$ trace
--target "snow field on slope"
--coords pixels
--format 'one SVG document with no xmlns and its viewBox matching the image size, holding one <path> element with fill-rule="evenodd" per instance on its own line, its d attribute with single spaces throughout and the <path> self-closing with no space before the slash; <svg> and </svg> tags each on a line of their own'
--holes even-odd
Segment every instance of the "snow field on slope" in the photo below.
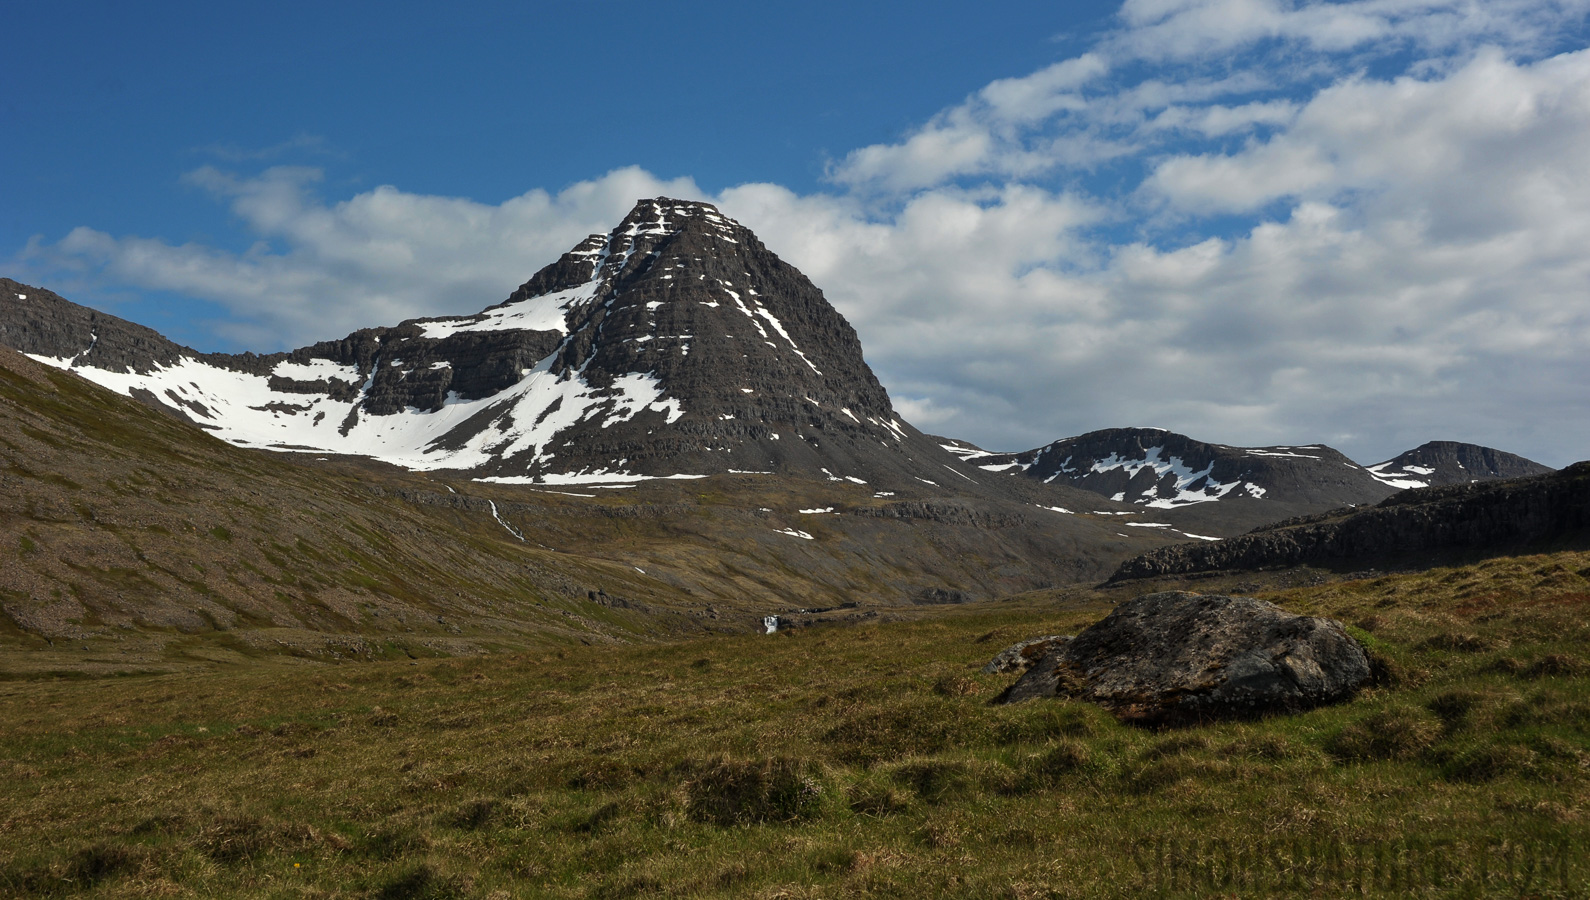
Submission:
<svg viewBox="0 0 1590 900">
<path fill-rule="evenodd" d="M 1089 470 L 1094 473 L 1104 473 L 1122 468 L 1132 478 L 1145 469 L 1152 469 L 1161 480 L 1167 474 L 1174 474 L 1177 495 L 1167 498 L 1156 497 L 1157 487 L 1144 494 L 1153 500 L 1136 499 L 1130 502 L 1139 503 L 1155 508 L 1169 508 L 1222 499 L 1242 482 L 1220 483 L 1209 478 L 1214 466 L 1213 462 L 1203 470 L 1195 472 L 1177 456 L 1161 459 L 1164 447 L 1153 447 L 1146 450 L 1144 459 L 1123 458 L 1112 452 L 1109 458 L 1096 461 Z M 1204 489 L 1190 491 L 1189 486 L 1201 480 L 1206 480 Z M 1118 494 L 1115 499 L 1125 497 Z"/>
<path fill-rule="evenodd" d="M 561 380 L 549 373 L 554 356 L 549 355 L 512 387 L 494 396 L 466 401 L 451 393 L 440 410 L 432 412 L 412 408 L 400 413 L 378 416 L 360 412 L 356 424 L 343 436 L 339 427 L 363 400 L 338 401 L 325 396 L 272 392 L 265 377 L 209 366 L 186 356 L 170 367 L 157 367 L 148 374 L 76 367 L 72 371 L 121 394 L 142 388 L 177 406 L 218 437 L 234 444 L 277 450 L 301 450 L 368 456 L 418 471 L 451 468 L 466 469 L 529 450 L 538 450 L 537 461 L 549 459 L 557 452 L 547 444 L 564 428 L 598 417 L 604 428 L 650 409 L 663 414 L 671 425 L 685 412 L 677 399 L 664 398 L 657 378 L 650 374 L 627 374 L 616 379 L 611 389 L 599 391 L 577 377 Z M 433 445 L 475 415 L 492 408 L 498 411 L 487 426 L 467 438 L 459 449 L 444 452 Z M 71 358 L 34 357 L 38 362 L 70 369 Z M 510 414 L 514 422 L 535 424 L 502 428 L 503 417 Z"/>
<path fill-rule="evenodd" d="M 565 318 L 568 311 L 575 306 L 593 300 L 598 283 L 594 280 L 576 287 L 526 299 L 472 316 L 457 317 L 417 323 L 427 338 L 441 339 L 461 332 L 517 330 L 566 332 Z"/>
</svg>

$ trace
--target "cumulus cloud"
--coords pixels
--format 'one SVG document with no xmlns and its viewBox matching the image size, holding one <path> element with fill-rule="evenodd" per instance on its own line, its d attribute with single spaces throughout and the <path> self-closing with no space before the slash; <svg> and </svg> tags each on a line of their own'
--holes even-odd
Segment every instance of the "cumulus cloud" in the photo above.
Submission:
<svg viewBox="0 0 1590 900">
<path fill-rule="evenodd" d="M 1590 172 L 1590 51 L 1555 46 L 1587 10 L 1583 2 L 1131 0 L 1089 53 L 989 85 L 893 143 L 855 149 L 830 170 L 831 190 L 803 194 L 776 184 L 744 184 L 708 198 L 688 179 L 664 180 L 634 167 L 556 192 L 532 191 L 498 205 L 377 188 L 334 203 L 321 199 L 318 170 L 280 167 L 244 175 L 204 167 L 187 180 L 226 204 L 259 243 L 244 253 L 80 230 L 29 250 L 29 263 L 214 300 L 289 345 L 412 316 L 473 311 L 497 299 L 588 233 L 610 229 L 637 198 L 665 194 L 713 200 L 812 278 L 859 330 L 868 358 L 906 416 L 922 427 L 1000 449 L 1022 449 L 1096 428 L 1148 423 L 1231 444 L 1328 442 L 1369 463 L 1435 438 L 1477 441 L 1561 465 L 1586 455 L 1590 434 Z"/>
<path fill-rule="evenodd" d="M 276 349 L 339 336 L 351 330 L 419 316 L 468 313 L 504 298 L 528 276 L 591 233 L 608 231 L 642 196 L 697 196 L 700 192 L 691 179 L 664 180 L 632 166 L 574 184 L 555 194 L 537 188 L 495 206 L 461 198 L 411 194 L 386 185 L 331 204 L 314 192 L 323 175 L 317 168 L 275 167 L 247 177 L 205 166 L 188 174 L 184 180 L 223 201 L 258 242 L 239 254 L 191 243 L 176 245 L 157 239 L 113 236 L 81 226 L 56 244 L 32 243 L 22 259 L 29 268 L 93 274 L 100 281 L 189 295 L 219 303 L 237 317 L 228 334 L 270 340 L 256 349 Z"/>
<path fill-rule="evenodd" d="M 1444 4 L 1333 4 L 1329 10 L 1266 3 L 1128 4 L 1122 16 L 1158 28 L 1183 16 L 1248 15 L 1252 40 L 1287 38 L 1300 16 L 1360 16 L 1375 27 L 1338 25 L 1339 37 L 1395 33 L 1455 55 L 1414 60 L 1397 76 L 1370 78 L 1353 56 L 1322 79 L 1317 64 L 1300 84 L 1269 84 L 1256 76 L 1168 84 L 1157 77 L 1100 91 L 1048 119 L 1048 126 L 1129 145 L 1146 174 L 1117 196 L 1021 190 L 1007 173 L 994 194 L 945 177 L 910 192 L 883 232 L 859 210 L 792 197 L 777 214 L 745 210 L 781 236 L 784 255 L 807 265 L 801 220 L 811 213 L 827 234 L 859 233 L 808 257 L 829 294 L 856 323 L 891 385 L 957 410 L 937 428 L 1013 448 L 1135 420 L 1231 443 L 1331 442 L 1370 462 L 1431 439 L 1472 439 L 1562 465 L 1584 455 L 1590 431 L 1590 294 L 1590 50 L 1531 58 L 1518 52 L 1561 5 L 1514 17 Z M 1033 133 L 1000 132 L 971 100 L 943 114 L 896 149 L 947 123 L 978 124 L 996 150 L 959 175 L 989 174 L 996 158 L 1038 151 Z M 962 223 L 959 251 L 918 222 L 928 214 Z M 876 166 L 865 173 L 872 188 L 930 181 L 912 164 L 903 180 Z M 1110 41 L 1154 50 L 1149 37 L 1129 30 Z M 1019 235 L 993 232 L 1005 216 L 1033 224 Z M 1511 47 L 1467 45 L 1476 34 L 1507 38 Z M 887 157 L 858 151 L 846 164 Z"/>
</svg>

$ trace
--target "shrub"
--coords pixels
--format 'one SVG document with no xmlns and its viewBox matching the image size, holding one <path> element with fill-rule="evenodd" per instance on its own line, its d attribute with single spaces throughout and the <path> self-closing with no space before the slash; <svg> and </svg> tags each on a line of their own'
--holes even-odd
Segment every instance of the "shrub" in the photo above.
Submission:
<svg viewBox="0 0 1590 900">
<path fill-rule="evenodd" d="M 1478 653 L 1487 651 L 1493 648 L 1493 643 L 1473 634 L 1446 632 L 1427 638 L 1421 645 L 1424 649 L 1441 650 L 1468 653 Z"/>
<path fill-rule="evenodd" d="M 1058 737 L 1085 738 L 1096 735 L 1099 729 L 1094 720 L 1102 713 L 1096 708 L 1085 704 L 1060 701 L 1043 701 L 1008 705 L 996 707 L 992 735 L 996 743 L 1003 746 L 1024 743 L 1043 744 Z"/>
<path fill-rule="evenodd" d="M 423 864 L 389 881 L 380 888 L 376 895 L 381 900 L 450 900 L 466 896 L 469 886 L 458 876 L 444 875 L 429 864 Z"/>
<path fill-rule="evenodd" d="M 802 762 L 784 758 L 756 761 L 735 761 L 720 759 L 687 765 L 683 785 L 686 812 L 692 819 L 721 826 L 793 821 L 814 816 L 820 811 L 821 790 L 818 781 L 810 775 Z"/>
<path fill-rule="evenodd" d="M 962 763 L 933 760 L 919 760 L 903 764 L 894 769 L 890 776 L 894 782 L 913 790 L 916 795 L 929 803 L 936 804 L 963 791 L 969 782 L 967 767 Z"/>
<path fill-rule="evenodd" d="M 1375 713 L 1343 729 L 1328 742 L 1326 748 L 1329 753 L 1344 761 L 1403 760 L 1414 758 L 1433 744 L 1439 732 L 1439 727 L 1430 715 L 1414 709 L 1390 709 Z"/>
<path fill-rule="evenodd" d="M 1023 794 L 1053 787 L 1066 778 L 1096 768 L 1093 752 L 1083 743 L 1073 740 L 1060 740 L 1044 751 L 1030 756 L 1018 764 L 1013 778 L 1000 788 L 1004 793 Z"/>
<path fill-rule="evenodd" d="M 265 820 L 251 816 L 220 816 L 211 820 L 201 828 L 196 836 L 195 843 L 202 852 L 219 863 L 235 863 L 247 860 L 272 848 L 275 843 L 277 829 Z"/>
<path fill-rule="evenodd" d="M 1295 743 L 1282 736 L 1266 733 L 1240 739 L 1229 744 L 1222 750 L 1222 754 L 1229 757 L 1242 756 L 1275 762 L 1298 758 L 1309 754 Z"/>
<path fill-rule="evenodd" d="M 909 808 L 909 801 L 891 786 L 864 781 L 850 785 L 846 792 L 846 798 L 850 809 L 857 814 L 880 818 L 906 812 Z"/>
<path fill-rule="evenodd" d="M 1526 747 L 1488 743 L 1466 748 L 1450 755 L 1440 766 L 1443 777 L 1449 780 L 1465 782 L 1484 782 L 1508 775 L 1525 774 L 1531 770 L 1535 754 Z"/>
<path fill-rule="evenodd" d="M 475 799 L 463 805 L 449 817 L 448 823 L 454 827 L 463 830 L 478 830 L 490 824 L 498 812 L 498 801 L 491 799 Z"/>
<path fill-rule="evenodd" d="M 1522 672 L 1523 677 L 1533 679 L 1545 677 L 1570 677 L 1582 674 L 1586 671 L 1585 662 L 1575 657 L 1564 654 L 1550 654 L 1538 660 Z"/>
<path fill-rule="evenodd" d="M 941 698 L 934 697 L 912 702 L 908 701 L 852 716 L 822 735 L 822 740 L 834 747 L 834 756 L 842 762 L 867 766 L 882 760 L 929 755 L 969 742 L 974 734 L 975 724 L 959 707 Z"/>
<path fill-rule="evenodd" d="M 411 829 L 391 827 L 383 827 L 367 834 L 355 844 L 359 853 L 366 856 L 383 860 L 393 860 L 405 856 L 426 851 L 430 848 L 431 843 L 428 837 Z"/>
<path fill-rule="evenodd" d="M 1465 724 L 1471 712 L 1480 705 L 1484 698 L 1483 694 L 1470 690 L 1456 690 L 1443 693 L 1427 703 L 1426 708 L 1437 716 L 1449 730 L 1454 730 Z"/>
<path fill-rule="evenodd" d="M 118 875 L 131 871 L 137 867 L 139 859 L 137 854 L 127 847 L 99 842 L 80 849 L 74 854 L 68 866 L 69 879 L 83 886 L 93 886 Z"/>
</svg>

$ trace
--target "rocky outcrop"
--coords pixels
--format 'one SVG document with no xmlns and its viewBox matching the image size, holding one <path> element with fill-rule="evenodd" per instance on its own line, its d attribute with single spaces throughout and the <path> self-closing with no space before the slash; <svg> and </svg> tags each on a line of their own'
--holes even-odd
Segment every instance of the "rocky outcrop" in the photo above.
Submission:
<svg viewBox="0 0 1590 900">
<path fill-rule="evenodd" d="M 1108 617 L 1046 655 L 1003 695 L 1006 703 L 1058 695 L 1102 704 L 1123 719 L 1143 725 L 1178 725 L 1213 719 L 1249 717 L 1266 713 L 1298 711 L 1348 698 L 1372 676 L 1367 652 L 1336 621 L 1290 614 L 1270 603 L 1249 598 L 1166 592 L 1146 595 L 1119 605 Z"/>
<path fill-rule="evenodd" d="M 1558 472 L 1535 477 L 1407 490 L 1365 510 L 1346 510 L 1277 523 L 1234 538 L 1212 543 L 1182 544 L 1161 548 L 1124 562 L 1110 582 L 1147 577 L 1227 570 L 1275 569 L 1304 565 L 1343 570 L 1393 565 L 1429 565 L 1466 558 L 1528 550 L 1590 547 L 1590 462 L 1581 462 Z"/>
<path fill-rule="evenodd" d="M 1073 639 L 1072 635 L 1048 635 L 1041 637 L 1019 642 L 1003 650 L 981 669 L 983 674 L 999 674 L 1011 672 L 1025 672 L 1044 657 Z"/>
</svg>

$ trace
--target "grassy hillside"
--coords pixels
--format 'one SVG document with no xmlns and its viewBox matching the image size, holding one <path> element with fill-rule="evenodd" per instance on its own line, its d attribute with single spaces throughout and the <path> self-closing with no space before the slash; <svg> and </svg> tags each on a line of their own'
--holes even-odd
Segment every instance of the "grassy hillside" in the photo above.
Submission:
<svg viewBox="0 0 1590 900">
<path fill-rule="evenodd" d="M 1074 631 L 1099 618 L 1125 593 L 1045 592 L 1003 602 L 932 608 L 921 620 L 703 639 L 640 647 L 572 647 L 478 658 L 286 666 L 281 660 L 203 674 L 0 682 L 0 893 L 41 896 L 277 897 L 943 897 L 1332 896 L 1586 896 L 1590 884 L 1590 553 L 1494 559 L 1478 566 L 1307 585 L 1308 577 L 1250 587 L 1292 609 L 1346 620 L 1380 659 L 1381 683 L 1350 703 L 1301 715 L 1158 732 L 1124 727 L 1090 706 L 1053 700 L 999 708 L 987 702 L 1013 679 L 976 670 L 1007 643 L 1037 634 Z"/>
<path fill-rule="evenodd" d="M 1120 560 L 1165 541 L 1099 517 L 1062 515 L 1036 506 L 933 495 L 878 497 L 866 486 L 745 476 L 651 483 L 625 490 L 548 490 L 448 480 L 355 461 L 240 449 L 74 376 L 0 349 L 0 674 L 152 672 L 281 653 L 313 658 L 405 658 L 758 629 L 762 616 L 799 608 L 848 606 L 846 617 L 881 616 L 919 601 L 983 597 L 1103 577 Z"/>
</svg>

